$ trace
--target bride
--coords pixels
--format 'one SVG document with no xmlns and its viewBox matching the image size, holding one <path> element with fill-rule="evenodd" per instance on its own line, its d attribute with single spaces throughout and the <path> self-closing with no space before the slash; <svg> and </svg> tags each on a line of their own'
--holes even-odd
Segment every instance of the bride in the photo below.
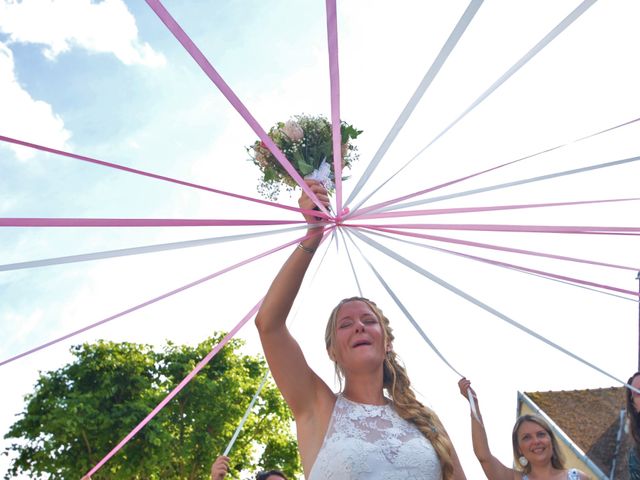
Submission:
<svg viewBox="0 0 640 480">
<path fill-rule="evenodd" d="M 306 477 L 311 480 L 336 478 L 358 480 L 371 479 L 462 480 L 466 478 L 450 439 L 435 413 L 420 403 L 416 398 L 405 370 L 398 362 L 393 346 L 393 334 L 388 320 L 374 302 L 358 297 L 342 300 L 330 314 L 325 337 L 327 352 L 344 384 L 344 389 L 337 394 L 310 368 L 299 345 L 289 332 L 285 323 L 306 271 L 321 240 L 321 228 L 313 229 L 318 220 L 311 216 L 305 216 L 311 231 L 318 233 L 300 243 L 277 274 L 257 315 L 256 322 L 265 354 L 275 381 L 295 417 L 299 450 Z M 326 190 L 317 182 L 307 179 L 307 184 L 325 206 L 330 203 Z M 315 206 L 304 192 L 299 201 L 300 208 L 311 210 Z"/>
</svg>

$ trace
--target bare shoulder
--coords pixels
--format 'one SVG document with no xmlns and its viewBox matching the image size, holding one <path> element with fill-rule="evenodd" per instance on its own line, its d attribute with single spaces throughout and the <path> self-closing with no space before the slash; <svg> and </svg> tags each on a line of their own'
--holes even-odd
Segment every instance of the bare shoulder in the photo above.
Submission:
<svg viewBox="0 0 640 480">
<path fill-rule="evenodd" d="M 512 471 L 512 479 L 515 480 L 522 480 L 526 478 L 524 473 L 520 471 L 506 467 L 511 473 Z"/>
<path fill-rule="evenodd" d="M 300 412 L 296 417 L 296 422 L 313 422 L 316 428 L 320 426 L 324 420 L 328 423 L 336 401 L 337 396 L 323 380 L 314 372 L 313 379 L 313 388 L 312 386 L 313 395 L 308 398 L 310 402 L 309 407 Z"/>
<path fill-rule="evenodd" d="M 315 408 L 306 410 L 305 414 L 296 419 L 296 425 L 298 442 L 300 454 L 304 470 L 308 476 L 324 441 L 332 416 L 337 397 L 323 381 L 318 387 L 316 393 L 317 397 L 314 402 Z"/>
</svg>

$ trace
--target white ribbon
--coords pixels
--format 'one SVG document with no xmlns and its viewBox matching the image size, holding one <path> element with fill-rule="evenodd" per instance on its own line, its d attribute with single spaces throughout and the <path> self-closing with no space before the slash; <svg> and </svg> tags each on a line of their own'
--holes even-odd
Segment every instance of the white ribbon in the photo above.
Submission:
<svg viewBox="0 0 640 480">
<path fill-rule="evenodd" d="M 0 271 L 6 271 L 39 267 L 46 266 L 97 260 L 117 257 L 150 253 L 178 249 L 195 247 L 213 244 L 253 238 L 292 231 L 307 228 L 306 224 L 287 228 L 254 233 L 210 238 L 151 245 L 114 250 L 82 254 L 60 257 L 13 263 L 0 265 Z"/>
<path fill-rule="evenodd" d="M 478 422 L 478 423 L 483 424 L 477 412 L 477 408 L 476 408 L 474 396 L 470 388 L 468 388 L 467 391 L 467 396 L 472 414 L 474 417 Z"/>
<path fill-rule="evenodd" d="M 325 187 L 327 191 L 333 190 L 335 187 L 333 180 L 331 178 L 331 169 L 330 164 L 326 162 L 326 157 L 317 169 L 316 169 L 310 174 L 304 178 L 314 180 L 319 182 Z"/>
<path fill-rule="evenodd" d="M 495 309 L 476 298 L 456 287 L 386 247 L 373 240 L 357 230 L 353 230 L 354 235 L 374 248 L 418 273 L 453 293 L 493 315 L 516 328 L 585 365 L 622 385 L 627 385 L 626 383 L 601 368 L 566 349 Z"/>
<path fill-rule="evenodd" d="M 255 403 L 261 392 L 269 376 L 270 371 L 267 370 L 258 388 L 244 414 L 231 439 L 223 453 L 224 456 L 228 456 L 235 443 L 236 440 L 251 412 Z M 328 251 L 328 247 L 320 260 L 311 280 L 315 279 L 320 267 L 321 266 Z M 294 321 L 297 316 L 297 309 L 293 316 Z M 323 236 L 323 242 L 325 237 Z"/>
<path fill-rule="evenodd" d="M 473 110 L 536 55 L 554 39 L 559 35 L 597 1 L 595 0 L 583 0 L 583 2 L 579 5 L 512 66 L 469 106 L 451 123 L 435 137 L 424 147 L 390 177 L 371 192 L 353 208 L 351 208 L 351 212 L 355 212 L 370 198 L 418 157 L 434 143 L 445 134 L 469 113 Z M 346 203 L 347 207 L 359 191 L 359 188 L 354 190 Z M 471 21 L 472 15 L 468 20 Z"/>
<path fill-rule="evenodd" d="M 364 186 L 384 156 L 407 121 L 455 47 L 468 26 L 482 4 L 484 0 L 472 0 L 423 78 L 410 99 L 369 164 L 366 170 L 351 193 L 345 205 L 348 206 Z M 364 199 L 354 210 L 355 210 L 371 196 L 372 194 Z"/>
<path fill-rule="evenodd" d="M 423 339 L 446 365 L 454 372 L 463 378 L 463 375 L 455 369 L 437 348 L 422 329 L 417 322 L 395 294 L 390 287 L 363 253 L 358 246 L 353 240 L 347 231 L 346 233 L 354 244 L 365 261 L 369 266 L 387 292 L 392 298 L 397 305 L 403 312 L 407 318 Z M 469 401 L 472 414 L 479 423 L 482 424 L 476 409 L 475 403 L 470 387 L 467 391 L 467 397 Z"/>
<path fill-rule="evenodd" d="M 417 206 L 470 195 L 531 183 L 547 180 L 559 177 L 572 175 L 599 169 L 640 161 L 640 156 L 635 156 L 624 159 L 602 163 L 574 169 L 533 177 L 500 184 L 439 196 L 426 199 L 403 203 L 400 203 L 367 212 L 369 214 L 384 212 L 413 207 Z"/>
<path fill-rule="evenodd" d="M 246 411 L 240 423 L 236 429 L 232 437 L 223 454 L 224 456 L 228 456 L 229 453 L 232 448 L 250 413 L 260 393 L 268 378 L 269 374 L 269 370 L 267 370 L 263 378 Z"/>
<path fill-rule="evenodd" d="M 341 234 L 347 255 L 351 268 L 357 287 L 360 297 L 364 297 L 362 290 L 353 262 L 352 257 L 351 257 L 344 233 L 344 229 L 339 229 L 340 233 Z M 353 242 L 351 238 L 349 239 Z M 348 230 L 347 233 L 348 235 Z"/>
</svg>

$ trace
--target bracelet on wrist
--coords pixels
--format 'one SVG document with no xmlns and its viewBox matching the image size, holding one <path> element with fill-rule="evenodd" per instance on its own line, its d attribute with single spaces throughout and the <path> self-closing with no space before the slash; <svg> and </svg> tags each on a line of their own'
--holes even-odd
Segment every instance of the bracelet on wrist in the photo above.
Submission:
<svg viewBox="0 0 640 480">
<path fill-rule="evenodd" d="M 316 248 L 310 248 L 305 246 L 301 243 L 299 243 L 297 247 L 302 250 L 310 254 L 314 254 L 316 250 Z"/>
</svg>

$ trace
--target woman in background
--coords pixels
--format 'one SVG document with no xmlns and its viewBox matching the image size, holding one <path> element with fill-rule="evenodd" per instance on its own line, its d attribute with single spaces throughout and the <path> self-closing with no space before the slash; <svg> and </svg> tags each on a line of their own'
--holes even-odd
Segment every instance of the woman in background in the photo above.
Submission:
<svg viewBox="0 0 640 480">
<path fill-rule="evenodd" d="M 458 383 L 460 392 L 466 399 L 469 391 L 473 397 L 478 418 L 472 414 L 472 439 L 474 452 L 489 480 L 590 480 L 586 474 L 576 469 L 566 469 L 555 435 L 546 421 L 537 415 L 523 415 L 518 418 L 513 428 L 512 435 L 512 442 L 514 459 L 518 469 L 510 468 L 501 463 L 491 452 L 480 412 L 476 394 L 470 386 L 471 382 L 463 377 Z"/>
</svg>

